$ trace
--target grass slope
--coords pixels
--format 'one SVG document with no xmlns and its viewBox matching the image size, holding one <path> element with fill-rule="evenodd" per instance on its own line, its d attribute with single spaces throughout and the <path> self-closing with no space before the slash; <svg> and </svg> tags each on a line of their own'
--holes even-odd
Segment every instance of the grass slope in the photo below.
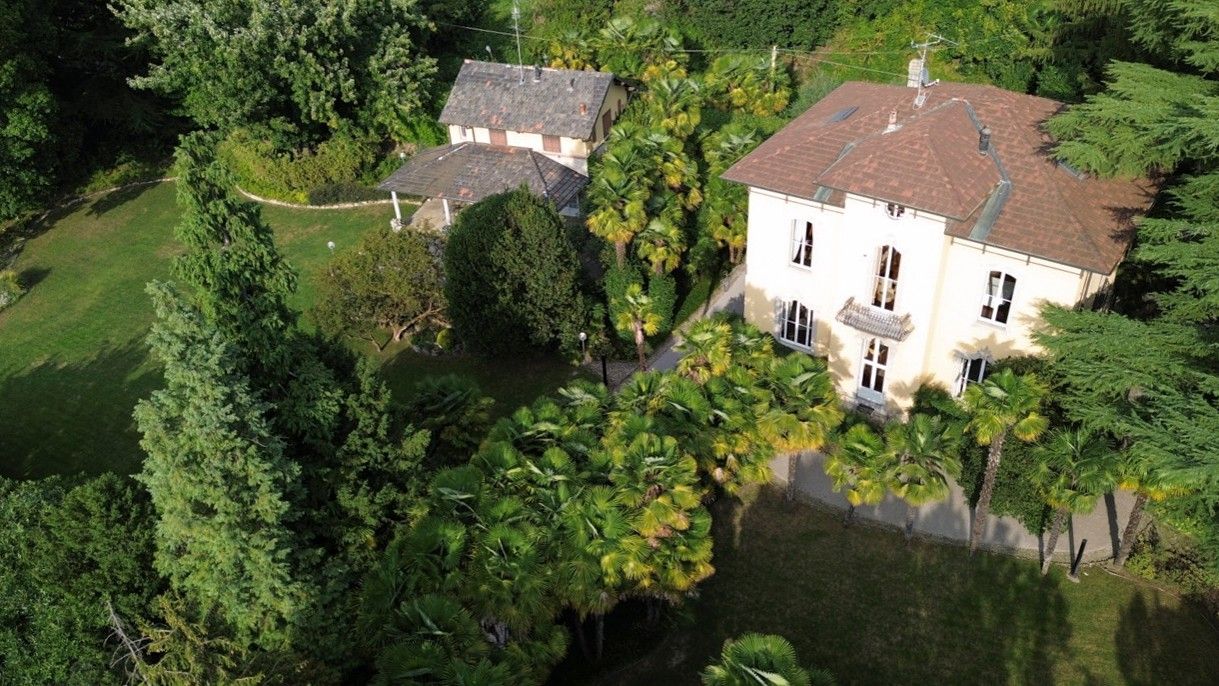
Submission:
<svg viewBox="0 0 1219 686">
<path fill-rule="evenodd" d="M 840 517 L 802 504 L 786 504 L 775 489 L 764 489 L 751 503 L 735 506 L 717 505 L 715 575 L 701 586 L 699 598 L 690 602 L 675 627 L 649 634 L 634 627 L 607 628 L 608 658 L 599 673 L 590 673 L 580 657 L 571 657 L 551 683 L 636 684 L 698 684 L 698 672 L 718 654 L 724 640 L 748 631 L 780 634 L 791 640 L 804 664 L 831 669 L 841 684 L 1219 684 L 1219 636 L 1199 611 L 1167 593 L 1095 568 L 1087 569 L 1080 585 L 1068 582 L 1061 568 L 1042 578 L 1035 562 L 982 553 L 971 561 L 963 548 L 918 541 L 907 550 L 899 533 L 859 526 L 843 529 Z"/>
<path fill-rule="evenodd" d="M 141 455 L 131 415 L 135 402 L 160 386 L 160 374 L 148 358 L 143 339 L 153 316 L 144 288 L 149 280 L 169 277 L 169 261 L 179 248 L 172 234 L 179 215 L 173 184 L 168 183 L 111 193 L 51 216 L 39 233 L 28 240 L 14 266 L 32 288 L 21 301 L 0 313 L 0 476 L 27 478 L 64 473 L 138 470 Z M 315 285 L 330 256 L 327 241 L 334 241 L 338 252 L 353 246 L 361 233 L 389 219 L 387 205 L 337 211 L 297 210 L 264 206 L 263 214 L 274 229 L 280 249 L 301 276 L 292 305 L 305 311 L 316 296 Z M 512 360 L 489 363 L 469 358 L 430 358 L 399 348 L 382 355 L 386 376 L 397 397 L 403 397 L 422 375 L 453 372 L 473 375 L 498 402 L 496 410 L 504 413 L 569 379 L 572 367 L 552 360 Z"/>
</svg>

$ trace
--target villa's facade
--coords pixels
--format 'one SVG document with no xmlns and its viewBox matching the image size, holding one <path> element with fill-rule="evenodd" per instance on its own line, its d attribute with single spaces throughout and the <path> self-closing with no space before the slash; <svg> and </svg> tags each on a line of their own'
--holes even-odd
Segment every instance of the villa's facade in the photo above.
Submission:
<svg viewBox="0 0 1219 686">
<path fill-rule="evenodd" d="M 853 404 L 892 415 L 908 408 L 919 385 L 934 381 L 956 392 L 982 377 L 993 360 L 1037 351 L 1032 335 L 1043 303 L 1101 305 L 1130 243 L 1133 217 L 1147 208 L 1153 189 L 1149 182 L 1093 180 L 1054 161 L 1042 124 L 1062 106 L 1046 99 L 1012 93 L 989 86 L 946 84 L 923 88 L 916 79 L 906 87 L 847 82 L 730 169 L 724 177 L 750 186 L 744 316 L 792 348 L 826 357 L 841 396 Z"/>
</svg>

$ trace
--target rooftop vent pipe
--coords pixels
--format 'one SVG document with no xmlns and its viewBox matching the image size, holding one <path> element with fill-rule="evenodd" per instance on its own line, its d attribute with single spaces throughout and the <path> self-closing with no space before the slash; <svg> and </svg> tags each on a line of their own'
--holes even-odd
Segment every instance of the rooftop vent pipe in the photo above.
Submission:
<svg viewBox="0 0 1219 686">
<path fill-rule="evenodd" d="M 542 75 L 542 68 L 540 64 L 534 66 L 533 82 L 535 83 L 540 82 Z"/>
<path fill-rule="evenodd" d="M 897 114 L 896 110 L 891 110 L 889 117 L 888 125 L 884 131 L 884 133 L 890 133 L 896 131 L 899 127 L 897 124 Z"/>
<path fill-rule="evenodd" d="M 571 78 L 569 81 L 568 89 L 567 87 L 568 92 L 573 92 L 574 90 L 575 79 Z"/>
<path fill-rule="evenodd" d="M 579 106 L 579 110 L 581 115 L 587 115 L 588 111 L 588 107 L 587 103 L 582 102 Z"/>
<path fill-rule="evenodd" d="M 988 154 L 990 147 L 991 131 L 988 126 L 984 126 L 979 132 L 978 153 L 983 155 Z"/>
</svg>

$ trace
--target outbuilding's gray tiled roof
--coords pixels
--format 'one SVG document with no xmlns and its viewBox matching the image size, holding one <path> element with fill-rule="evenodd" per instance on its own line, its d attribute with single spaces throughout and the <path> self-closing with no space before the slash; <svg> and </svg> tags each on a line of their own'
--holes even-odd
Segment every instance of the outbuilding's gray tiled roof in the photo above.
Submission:
<svg viewBox="0 0 1219 686">
<path fill-rule="evenodd" d="M 515 65 L 466 60 L 455 81 L 445 106 L 439 117 L 440 123 L 562 136 L 584 140 L 592 138 L 597 117 L 614 78 L 613 74 L 601 72 L 525 67 L 523 83 L 521 79 L 522 68 Z"/>
<path fill-rule="evenodd" d="M 422 150 L 378 186 L 383 190 L 424 197 L 445 198 L 461 202 L 472 203 L 524 184 L 537 195 L 552 200 L 557 208 L 562 209 L 571 203 L 588 182 L 587 177 L 541 154 L 526 148 L 508 147 L 466 142 Z"/>
</svg>

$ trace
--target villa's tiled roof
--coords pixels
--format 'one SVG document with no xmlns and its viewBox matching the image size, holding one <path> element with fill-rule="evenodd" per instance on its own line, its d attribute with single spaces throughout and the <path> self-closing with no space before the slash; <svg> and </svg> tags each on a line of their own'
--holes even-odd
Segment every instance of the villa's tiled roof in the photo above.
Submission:
<svg viewBox="0 0 1219 686">
<path fill-rule="evenodd" d="M 468 203 L 524 185 L 541 197 L 551 199 L 557 208 L 562 209 L 571 203 L 588 182 L 587 177 L 541 154 L 526 148 L 508 147 L 466 142 L 422 150 L 378 186 L 383 190 L 425 197 L 443 198 Z"/>
<path fill-rule="evenodd" d="M 562 136 L 584 140 L 592 139 L 598 115 L 615 77 L 611 73 L 531 67 L 467 60 L 462 66 L 439 118 L 440 123 Z"/>
<path fill-rule="evenodd" d="M 1056 101 L 976 84 L 943 83 L 926 89 L 927 97 L 921 108 L 914 107 L 915 89 L 851 81 L 839 87 L 728 170 L 723 178 L 759 188 L 810 199 L 822 188 L 896 203 L 948 218 L 946 233 L 1108 275 L 1124 256 L 1133 236 L 1133 218 L 1147 210 L 1157 187 L 1149 179 L 1115 180 L 1079 177 L 1062 168 L 1052 156 L 1053 141 L 1042 126 L 1064 106 Z M 990 149 L 986 154 L 979 154 L 978 137 L 983 125 L 991 130 Z M 888 131 L 891 114 L 896 127 Z"/>
</svg>

